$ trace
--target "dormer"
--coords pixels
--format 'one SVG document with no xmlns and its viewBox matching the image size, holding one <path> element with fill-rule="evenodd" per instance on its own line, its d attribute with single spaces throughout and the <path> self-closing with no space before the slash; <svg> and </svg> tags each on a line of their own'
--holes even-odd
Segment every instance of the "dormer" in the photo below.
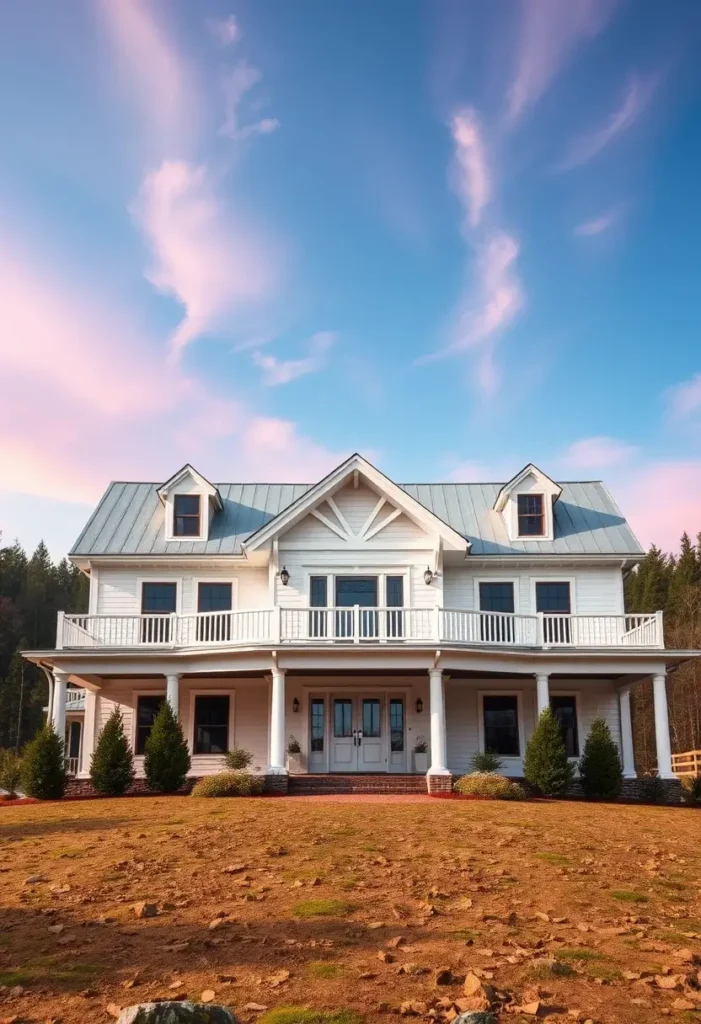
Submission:
<svg viewBox="0 0 701 1024">
<path fill-rule="evenodd" d="M 510 541 L 552 541 L 554 537 L 554 505 L 562 493 L 562 488 L 533 464 L 529 464 L 500 489 L 493 509 L 502 516 Z"/>
<path fill-rule="evenodd" d="M 165 508 L 165 539 L 169 541 L 194 542 L 208 540 L 211 522 L 215 512 L 220 511 L 223 506 L 221 497 L 216 487 L 194 469 L 191 465 L 187 464 L 159 488 L 157 494 Z"/>
</svg>

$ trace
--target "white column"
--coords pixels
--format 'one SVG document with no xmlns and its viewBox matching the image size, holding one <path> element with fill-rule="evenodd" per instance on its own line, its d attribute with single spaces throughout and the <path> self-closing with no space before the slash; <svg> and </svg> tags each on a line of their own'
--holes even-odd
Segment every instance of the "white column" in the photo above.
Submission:
<svg viewBox="0 0 701 1024">
<path fill-rule="evenodd" d="M 625 686 L 619 690 L 620 725 L 621 733 L 621 745 L 623 773 L 625 778 L 636 778 L 630 699 L 631 686 Z"/>
<path fill-rule="evenodd" d="M 537 709 L 539 718 L 543 711 L 550 706 L 549 685 L 549 678 L 547 674 L 536 674 L 537 696 Z"/>
<path fill-rule="evenodd" d="M 66 700 L 68 677 L 67 673 L 57 669 L 54 669 L 54 693 L 51 719 L 55 730 L 60 739 L 65 743 L 66 713 Z"/>
<path fill-rule="evenodd" d="M 428 775 L 449 775 L 447 759 L 446 723 L 443 672 L 439 669 L 430 669 L 429 673 L 430 685 L 430 736 L 431 762 Z"/>
<path fill-rule="evenodd" d="M 287 774 L 285 763 L 286 746 L 285 715 L 285 671 L 275 667 L 272 671 L 270 724 L 270 763 L 268 769 L 268 774 L 279 775 Z"/>
<path fill-rule="evenodd" d="M 94 752 L 98 695 L 86 689 L 84 701 L 84 719 L 82 729 L 82 753 L 79 774 L 84 777 L 89 776 L 92 756 Z"/>
<path fill-rule="evenodd" d="M 672 779 L 676 777 L 672 771 L 670 734 L 667 702 L 666 683 L 666 674 L 653 676 L 653 688 L 656 742 L 658 775 L 662 778 Z"/>
<path fill-rule="evenodd" d="M 168 674 L 166 677 L 166 697 L 177 719 L 178 716 L 179 706 L 179 689 L 180 675 L 176 674 Z"/>
</svg>

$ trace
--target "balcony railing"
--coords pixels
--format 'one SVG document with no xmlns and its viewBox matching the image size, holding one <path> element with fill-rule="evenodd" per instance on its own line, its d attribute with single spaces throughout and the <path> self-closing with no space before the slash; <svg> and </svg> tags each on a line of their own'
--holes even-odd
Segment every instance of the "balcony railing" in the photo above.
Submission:
<svg viewBox="0 0 701 1024">
<path fill-rule="evenodd" d="M 662 612 L 642 615 L 576 615 L 554 614 L 523 615 L 438 608 L 369 608 L 357 606 L 333 608 L 278 608 L 179 615 L 146 614 L 136 615 L 58 615 L 57 649 L 233 647 L 286 644 L 401 644 L 442 643 L 451 645 L 535 648 L 660 648 L 664 647 Z"/>
</svg>

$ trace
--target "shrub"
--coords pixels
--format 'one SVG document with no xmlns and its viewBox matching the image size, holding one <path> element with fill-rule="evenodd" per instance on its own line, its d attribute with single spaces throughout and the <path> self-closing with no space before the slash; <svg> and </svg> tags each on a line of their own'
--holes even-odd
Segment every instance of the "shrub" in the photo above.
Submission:
<svg viewBox="0 0 701 1024">
<path fill-rule="evenodd" d="M 297 754 L 301 753 L 301 746 L 299 742 L 295 737 L 291 735 L 288 742 L 287 749 L 288 754 Z"/>
<path fill-rule="evenodd" d="M 584 791 L 588 798 L 613 799 L 620 794 L 623 781 L 623 773 L 619 753 L 608 726 L 602 718 L 596 718 L 592 723 L 579 764 L 579 770 Z"/>
<path fill-rule="evenodd" d="M 229 797 L 259 795 L 263 791 L 264 783 L 264 777 L 255 775 L 244 771 L 228 771 L 200 779 L 193 788 L 191 795 L 195 797 Z"/>
<path fill-rule="evenodd" d="M 499 774 L 483 772 L 477 772 L 461 777 L 454 783 L 454 790 L 463 795 L 479 796 L 505 800 L 520 800 L 524 798 L 523 790 L 517 783 Z"/>
<path fill-rule="evenodd" d="M 428 743 L 423 736 L 418 736 L 415 743 L 414 748 L 414 753 L 424 754 L 428 752 Z"/>
<path fill-rule="evenodd" d="M 119 796 L 125 793 L 134 780 L 134 770 L 133 755 L 124 729 L 121 711 L 117 706 L 108 719 L 100 733 L 91 761 L 90 776 L 94 787 L 98 793 L 110 796 Z"/>
<path fill-rule="evenodd" d="M 655 772 L 642 775 L 639 781 L 640 800 L 645 803 L 657 804 L 664 800 L 664 785 L 662 780 Z"/>
<path fill-rule="evenodd" d="M 683 796 L 685 802 L 693 806 L 701 806 L 701 776 L 682 778 Z M 4 788 L 8 788 L 6 784 Z"/>
<path fill-rule="evenodd" d="M 7 796 L 14 799 L 17 795 L 17 789 L 20 783 L 22 775 L 22 760 L 16 752 L 8 749 L 0 752 L 0 789 L 6 790 Z"/>
<path fill-rule="evenodd" d="M 64 753 L 64 743 L 55 730 L 52 723 L 46 722 L 25 749 L 22 767 L 22 783 L 24 792 L 29 796 L 38 799 L 60 799 L 64 795 L 66 780 Z"/>
<path fill-rule="evenodd" d="M 164 700 L 156 717 L 145 746 L 144 770 L 149 788 L 155 792 L 168 793 L 175 792 L 181 788 L 184 783 L 191 764 L 190 757 L 181 727 L 169 701 Z"/>
<path fill-rule="evenodd" d="M 479 751 L 474 754 L 470 760 L 470 771 L 484 773 L 501 773 L 503 769 L 503 763 L 497 754 L 491 751 Z"/>
<path fill-rule="evenodd" d="M 524 761 L 524 775 L 528 783 L 539 793 L 546 796 L 556 796 L 562 793 L 572 782 L 574 771 L 572 766 L 568 760 L 562 739 L 559 725 L 549 706 L 541 714 L 536 727 L 527 745 Z"/>
<path fill-rule="evenodd" d="M 244 770 L 250 766 L 253 760 L 253 755 L 248 751 L 239 747 L 234 747 L 226 753 L 225 758 L 226 765 L 230 770 L 235 771 Z"/>
</svg>

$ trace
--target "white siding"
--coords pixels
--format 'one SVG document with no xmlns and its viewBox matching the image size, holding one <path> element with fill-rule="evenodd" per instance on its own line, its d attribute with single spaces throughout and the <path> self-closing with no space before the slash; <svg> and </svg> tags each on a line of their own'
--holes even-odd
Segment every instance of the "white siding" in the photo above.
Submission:
<svg viewBox="0 0 701 1024">
<path fill-rule="evenodd" d="M 515 593 L 516 611 L 524 615 L 535 614 L 534 580 L 568 580 L 572 581 L 571 594 L 572 610 L 574 614 L 586 615 L 591 614 L 624 614 L 622 576 L 621 569 L 614 566 L 590 567 L 554 567 L 510 569 L 507 565 L 490 570 L 488 566 L 447 567 L 445 571 L 444 591 L 446 607 L 467 610 L 478 609 L 477 580 L 500 580 L 512 579 L 516 581 Z"/>
<path fill-rule="evenodd" d="M 179 598 L 179 609 L 182 614 L 191 614 L 197 612 L 197 580 L 208 580 L 237 581 L 234 600 L 236 609 L 258 609 L 270 606 L 270 598 L 267 568 L 243 567 L 237 563 L 229 568 L 211 568 L 206 566 L 196 569 L 159 569 L 148 566 L 133 568 L 99 568 L 97 583 L 98 588 L 96 614 L 111 615 L 126 615 L 139 614 L 141 610 L 140 580 L 167 581 L 177 580 L 182 583 Z"/>
</svg>

